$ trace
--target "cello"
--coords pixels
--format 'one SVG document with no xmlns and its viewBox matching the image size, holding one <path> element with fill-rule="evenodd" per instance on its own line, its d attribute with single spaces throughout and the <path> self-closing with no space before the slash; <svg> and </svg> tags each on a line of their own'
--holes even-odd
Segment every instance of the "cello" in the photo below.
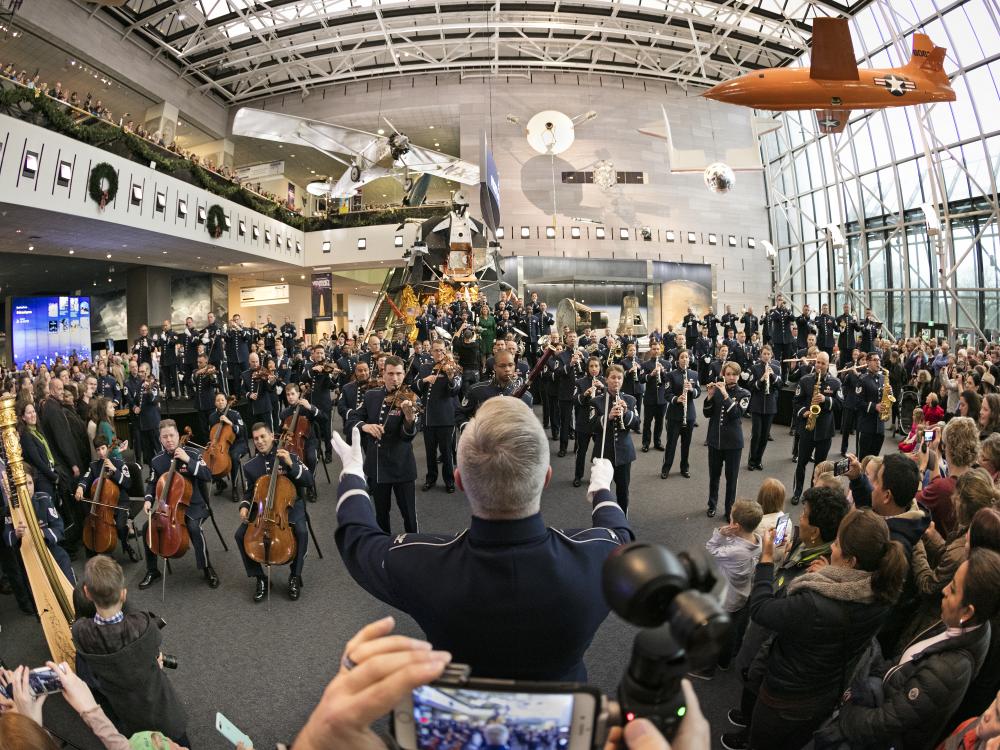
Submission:
<svg viewBox="0 0 1000 750">
<path fill-rule="evenodd" d="M 148 526 L 148 548 L 155 555 L 165 558 L 181 558 L 190 546 L 190 538 L 186 523 L 186 510 L 189 506 L 193 492 L 193 483 L 177 476 L 177 460 L 172 458 L 169 471 L 157 480 L 155 504 L 150 513 L 150 520 Z M 178 447 L 183 447 L 191 437 L 191 427 L 185 427 L 185 433 L 179 440 Z"/>
<path fill-rule="evenodd" d="M 210 431 L 209 442 L 203 454 L 202 458 L 212 474 L 213 478 L 228 476 L 232 468 L 232 462 L 230 450 L 236 439 L 235 431 L 232 426 L 220 420 Z M 233 408 L 237 398 L 233 396 L 228 399 L 226 410 L 227 412 Z"/>
<path fill-rule="evenodd" d="M 263 565 L 283 565 L 292 560 L 297 552 L 297 542 L 288 520 L 289 513 L 297 498 L 297 490 L 291 480 L 279 471 L 281 461 L 276 452 L 270 474 L 259 478 L 256 482 L 252 504 L 247 520 L 248 526 L 244 539 L 244 550 L 249 558 Z M 287 448 L 288 436 L 284 434 L 278 442 L 278 449 Z"/>
<path fill-rule="evenodd" d="M 302 401 L 311 390 L 308 383 L 300 385 L 300 395 L 292 414 L 286 417 L 282 424 L 282 438 L 287 441 L 287 450 L 298 457 L 300 461 L 305 461 L 305 451 L 306 443 L 312 432 L 312 422 L 307 418 L 300 417 Z"/>
<path fill-rule="evenodd" d="M 117 528 L 115 515 L 118 510 L 118 504 L 120 489 L 115 483 L 109 480 L 110 469 L 102 465 L 101 473 L 96 483 L 92 485 L 90 499 L 85 501 L 91 505 L 84 522 L 83 531 L 83 542 L 86 548 L 97 554 L 111 553 L 117 545 Z"/>
</svg>

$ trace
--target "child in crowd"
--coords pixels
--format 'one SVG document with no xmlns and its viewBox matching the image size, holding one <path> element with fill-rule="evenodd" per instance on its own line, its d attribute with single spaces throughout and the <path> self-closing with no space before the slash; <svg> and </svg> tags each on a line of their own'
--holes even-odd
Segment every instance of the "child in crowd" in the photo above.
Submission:
<svg viewBox="0 0 1000 750">
<path fill-rule="evenodd" d="M 933 392 L 929 392 L 926 397 L 925 404 L 923 407 L 924 420 L 928 429 L 944 419 L 944 410 L 940 405 L 937 393 Z"/>
<path fill-rule="evenodd" d="M 766 478 L 758 490 L 756 501 L 761 506 L 763 513 L 762 519 L 755 531 L 762 539 L 767 530 L 775 528 L 778 519 L 784 511 L 786 498 L 786 490 L 784 485 L 778 480 L 774 478 Z"/>
<path fill-rule="evenodd" d="M 898 448 L 901 453 L 913 453 L 919 448 L 921 435 L 924 428 L 925 414 L 926 406 L 914 408 L 911 419 L 911 426 L 908 434 L 903 440 L 898 443 Z M 934 394 L 928 394 L 928 402 Z"/>
<path fill-rule="evenodd" d="M 711 539 L 706 543 L 706 549 L 715 559 L 720 571 L 726 579 L 727 585 L 722 605 L 733 621 L 732 641 L 728 648 L 724 647 L 719 657 L 719 666 L 725 669 L 739 649 L 749 616 L 748 601 L 755 569 L 761 553 L 763 539 L 755 531 L 760 524 L 764 514 L 761 504 L 753 500 L 741 499 L 734 502 L 729 525 L 714 529 Z M 692 673 L 696 676 L 705 677 L 700 673 Z"/>
</svg>

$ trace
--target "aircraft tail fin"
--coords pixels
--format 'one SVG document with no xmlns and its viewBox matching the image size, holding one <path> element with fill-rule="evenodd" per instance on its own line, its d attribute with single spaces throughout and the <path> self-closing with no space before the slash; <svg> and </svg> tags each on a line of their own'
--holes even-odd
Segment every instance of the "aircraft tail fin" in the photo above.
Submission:
<svg viewBox="0 0 1000 750">
<path fill-rule="evenodd" d="M 933 80 L 938 80 L 943 83 L 948 83 L 948 78 L 944 71 L 944 63 L 946 52 L 946 48 L 935 46 L 928 36 L 921 33 L 914 34 L 912 55 L 904 70 L 914 73 L 920 72 Z"/>
</svg>

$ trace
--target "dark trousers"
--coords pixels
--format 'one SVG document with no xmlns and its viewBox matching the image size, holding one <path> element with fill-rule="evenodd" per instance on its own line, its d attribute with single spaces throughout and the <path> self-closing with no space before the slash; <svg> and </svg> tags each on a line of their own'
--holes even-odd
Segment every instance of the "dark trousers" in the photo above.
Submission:
<svg viewBox="0 0 1000 750">
<path fill-rule="evenodd" d="M 884 434 L 865 432 L 858 431 L 858 452 L 857 456 L 859 460 L 868 455 L 879 456 L 884 440 Z"/>
<path fill-rule="evenodd" d="M 320 409 L 317 418 L 316 425 L 316 429 L 318 433 L 320 445 L 320 454 L 324 456 L 329 456 L 332 449 L 331 447 L 332 429 L 331 410 Z"/>
<path fill-rule="evenodd" d="M 296 554 L 291 563 L 290 576 L 301 576 L 304 565 L 304 560 L 308 547 L 309 540 L 307 524 L 304 519 L 301 523 L 289 524 L 295 536 L 296 542 Z M 241 523 L 234 536 L 246 572 L 248 577 L 264 577 L 265 573 L 262 565 L 249 557 L 246 553 L 244 547 L 244 540 L 248 527 L 248 523 Z"/>
<path fill-rule="evenodd" d="M 651 443 L 656 446 L 662 446 L 662 436 L 664 416 L 666 404 L 647 404 L 645 407 L 645 414 L 643 415 L 642 444 L 643 447 L 648 447 Z"/>
<path fill-rule="evenodd" d="M 693 430 L 693 426 L 689 421 L 686 425 L 680 420 L 667 420 L 667 442 L 661 472 L 669 472 L 672 467 L 675 455 L 678 438 L 680 438 L 681 446 L 680 471 L 689 471 L 689 453 Z"/>
<path fill-rule="evenodd" d="M 803 491 L 806 468 L 811 461 L 818 465 L 827 458 L 833 439 L 814 440 L 812 432 L 803 428 L 799 436 L 799 443 L 796 468 L 794 480 L 793 497 L 800 497 Z"/>
<path fill-rule="evenodd" d="M 161 360 L 160 369 L 160 380 L 161 388 L 168 399 L 180 394 L 177 376 L 178 369 L 176 364 L 163 364 Z"/>
<path fill-rule="evenodd" d="M 466 396 L 471 385 L 479 382 L 479 373 L 478 369 L 463 369 L 462 377 L 461 394 L 462 400 Z"/>
<path fill-rule="evenodd" d="M 724 468 L 725 471 L 726 486 L 725 501 L 725 516 L 728 520 L 732 506 L 735 501 L 742 448 L 723 450 L 709 446 L 708 451 L 709 477 L 709 490 L 708 507 L 713 510 L 717 508 L 720 480 Z"/>
<path fill-rule="evenodd" d="M 195 554 L 197 568 L 201 570 L 210 564 L 205 535 L 203 529 L 204 519 L 196 520 L 186 516 L 185 520 L 190 538 L 190 545 Z M 157 556 L 149 550 L 148 520 L 141 529 L 141 533 L 147 572 L 157 572 Z"/>
<path fill-rule="evenodd" d="M 139 460 L 138 451 L 137 452 L 136 460 L 140 463 L 144 462 L 149 466 L 153 458 L 159 450 L 159 431 L 156 429 L 140 430 L 140 440 L 142 460 Z"/>
<path fill-rule="evenodd" d="M 557 440 L 559 436 L 560 418 L 561 420 L 560 409 L 560 402 L 555 394 L 550 394 L 546 396 L 549 407 L 549 428 L 553 439 Z"/>
<path fill-rule="evenodd" d="M 195 363 L 189 364 L 185 363 L 185 364 L 180 365 L 180 371 L 183 375 L 181 386 L 184 396 L 191 396 L 193 392 L 191 383 L 192 381 L 192 374 L 197 367 Z"/>
<path fill-rule="evenodd" d="M 841 453 L 847 453 L 849 449 L 849 440 L 852 433 L 855 429 L 856 421 L 856 411 L 852 408 L 844 408 L 842 415 L 842 430 Z"/>
<path fill-rule="evenodd" d="M 214 410 L 214 408 L 207 410 L 200 410 L 197 412 L 198 418 L 198 431 L 196 436 L 197 442 L 207 446 L 210 432 L 210 415 Z"/>
<path fill-rule="evenodd" d="M 247 424 L 248 431 L 252 431 L 253 425 L 258 422 L 265 424 L 274 432 L 275 421 L 273 412 L 269 410 L 261 413 L 252 413 L 250 421 Z"/>
<path fill-rule="evenodd" d="M 748 463 L 757 465 L 761 464 L 764 452 L 766 448 L 771 428 L 775 414 L 766 414 L 752 413 L 752 427 L 750 451 Z"/>
<path fill-rule="evenodd" d="M 697 337 L 689 337 L 685 336 L 685 343 L 686 347 L 689 351 L 693 351 L 694 345 L 697 340 Z"/>
<path fill-rule="evenodd" d="M 404 529 L 407 533 L 417 533 L 417 520 L 415 506 L 415 496 L 414 481 L 387 483 L 378 483 L 373 485 L 372 494 L 376 512 L 376 519 L 379 526 L 386 534 L 391 534 L 390 515 L 391 495 L 395 496 L 397 507 L 403 519 Z"/>
<path fill-rule="evenodd" d="M 542 416 L 543 429 L 550 429 L 551 423 L 550 396 L 545 391 L 544 387 L 538 387 L 538 394 L 542 404 Z"/>
<path fill-rule="evenodd" d="M 749 733 L 749 746 L 754 750 L 798 750 L 808 744 L 813 734 L 830 714 L 835 706 L 829 703 L 821 703 L 819 707 L 809 706 L 812 710 L 803 710 L 807 707 L 792 706 L 786 709 L 779 709 L 767 705 L 764 697 L 758 696 L 750 721 Z"/>
<path fill-rule="evenodd" d="M 625 513 L 627 514 L 629 502 L 629 490 L 631 467 L 631 462 L 614 466 L 614 475 L 613 479 L 615 487 L 616 497 L 616 501 Z"/>
<path fill-rule="evenodd" d="M 595 439 L 591 433 L 582 430 L 578 427 L 576 434 L 576 453 L 574 479 L 582 479 L 584 476 L 589 452 L 588 449 L 591 441 Z"/>
<path fill-rule="evenodd" d="M 446 426 L 424 427 L 423 430 L 427 468 L 426 483 L 435 484 L 438 474 L 438 464 L 437 460 L 439 453 L 442 460 L 442 469 L 445 486 L 452 486 L 454 482 L 454 469 L 452 445 L 454 428 L 451 424 Z"/>
<path fill-rule="evenodd" d="M 574 410 L 572 401 L 559 399 L 558 404 L 559 408 L 558 435 L 560 450 L 564 451 L 567 450 L 571 431 L 573 430 L 573 418 Z"/>
</svg>

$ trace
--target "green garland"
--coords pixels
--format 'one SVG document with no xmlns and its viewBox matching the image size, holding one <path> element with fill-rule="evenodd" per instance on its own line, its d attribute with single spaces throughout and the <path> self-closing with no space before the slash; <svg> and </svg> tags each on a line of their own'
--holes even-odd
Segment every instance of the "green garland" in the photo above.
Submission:
<svg viewBox="0 0 1000 750">
<path fill-rule="evenodd" d="M 212 238 L 217 239 L 222 235 L 225 224 L 225 212 L 219 204 L 214 204 L 208 208 L 206 226 L 208 232 Z"/>
<path fill-rule="evenodd" d="M 106 162 L 100 162 L 93 167 L 88 184 L 89 197 L 98 204 L 102 211 L 107 205 L 115 200 L 118 189 L 118 175 L 113 166 Z M 107 182 L 107 190 L 103 189 L 105 181 Z"/>
</svg>

